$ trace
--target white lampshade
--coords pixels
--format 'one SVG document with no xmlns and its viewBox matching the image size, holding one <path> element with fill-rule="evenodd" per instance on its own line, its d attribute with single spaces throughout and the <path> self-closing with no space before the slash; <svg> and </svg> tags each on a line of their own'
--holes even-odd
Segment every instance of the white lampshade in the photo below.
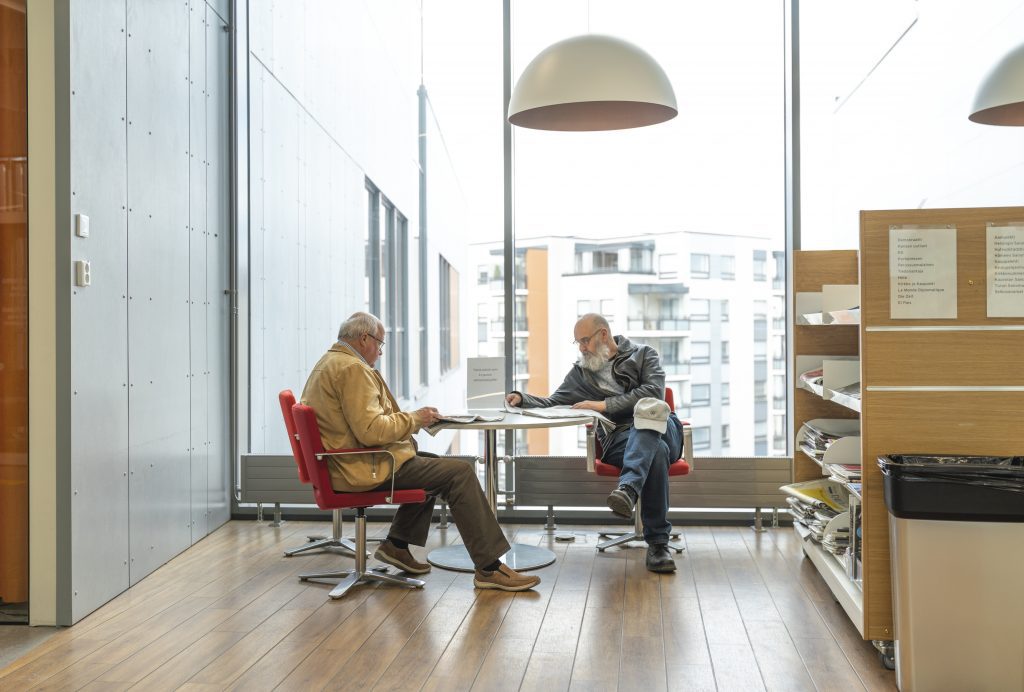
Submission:
<svg viewBox="0 0 1024 692">
<path fill-rule="evenodd" d="M 969 119 L 974 122 L 984 124 L 1014 126 L 1024 126 L 1024 43 L 1004 57 L 988 74 L 977 93 Z"/>
<path fill-rule="evenodd" d="M 566 131 L 592 131 L 635 128 L 665 122 L 678 114 L 674 92 L 666 73 L 649 54 L 632 43 L 610 36 L 589 34 L 559 41 L 538 54 L 525 69 L 514 89 L 509 104 L 508 119 L 513 125 L 535 129 Z"/>
</svg>

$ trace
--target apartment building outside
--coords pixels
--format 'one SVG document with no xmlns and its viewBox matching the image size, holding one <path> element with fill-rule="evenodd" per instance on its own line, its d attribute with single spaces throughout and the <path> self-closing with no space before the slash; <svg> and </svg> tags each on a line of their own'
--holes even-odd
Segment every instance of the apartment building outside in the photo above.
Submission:
<svg viewBox="0 0 1024 692">
<path fill-rule="evenodd" d="M 668 388 L 673 390 L 679 416 L 692 424 L 695 453 L 706 456 L 770 456 L 787 454 L 786 413 L 786 335 L 785 264 L 783 251 L 770 238 L 682 231 L 620 238 L 594 239 L 574 236 L 518 238 L 515 259 L 515 387 L 536 394 L 547 394 L 557 387 L 579 354 L 572 340 L 572 327 L 580 315 L 594 311 L 606 316 L 614 333 L 655 347 L 661 356 Z M 477 286 L 471 297 L 477 321 L 476 348 L 480 356 L 503 355 L 504 299 L 500 242 L 471 245 L 469 264 L 477 267 Z M 517 438 L 517 454 L 576 455 L 586 447 L 583 427 L 535 431 Z"/>
</svg>

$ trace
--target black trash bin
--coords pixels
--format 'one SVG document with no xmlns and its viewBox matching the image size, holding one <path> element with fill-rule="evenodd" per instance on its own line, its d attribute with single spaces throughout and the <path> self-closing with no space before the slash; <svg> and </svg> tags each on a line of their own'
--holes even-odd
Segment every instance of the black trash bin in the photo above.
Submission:
<svg viewBox="0 0 1024 692">
<path fill-rule="evenodd" d="M 939 689 L 1024 690 L 1024 462 L 1024 457 L 892 455 L 877 459 L 883 475 L 885 501 L 890 514 L 890 547 L 896 643 L 897 684 L 902 692 Z"/>
</svg>

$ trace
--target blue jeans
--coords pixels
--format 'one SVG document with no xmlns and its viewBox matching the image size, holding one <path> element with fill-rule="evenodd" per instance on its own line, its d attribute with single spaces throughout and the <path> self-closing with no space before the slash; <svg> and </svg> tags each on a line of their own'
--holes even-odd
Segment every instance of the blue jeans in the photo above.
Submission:
<svg viewBox="0 0 1024 692">
<path fill-rule="evenodd" d="M 644 538 L 649 545 L 663 545 L 669 542 L 672 526 L 667 517 L 669 505 L 668 466 L 680 457 L 682 446 L 681 425 L 673 412 L 663 435 L 651 430 L 630 428 L 613 436 L 609 444 L 604 444 L 601 461 L 620 468 L 619 485 L 629 485 L 641 500 L 641 518 L 644 529 Z"/>
</svg>

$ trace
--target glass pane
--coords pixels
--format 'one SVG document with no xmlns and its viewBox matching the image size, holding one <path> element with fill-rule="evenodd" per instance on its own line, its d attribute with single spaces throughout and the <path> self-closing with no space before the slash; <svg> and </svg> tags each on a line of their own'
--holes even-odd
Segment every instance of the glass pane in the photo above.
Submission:
<svg viewBox="0 0 1024 692">
<path fill-rule="evenodd" d="M 4 115 L 0 132 L 0 292 L 0 433 L 0 614 L 0 623 L 26 622 L 28 613 L 28 443 L 27 239 L 27 133 L 26 8 L 24 0 L 0 3 L 0 41 L 4 56 L 0 64 L 0 112 Z"/>
<path fill-rule="evenodd" d="M 513 128 L 516 250 L 544 254 L 545 262 L 528 269 L 528 390 L 546 396 L 561 382 L 578 353 L 571 345 L 574 318 L 586 309 L 603 310 L 614 300 L 614 315 L 608 315 L 613 334 L 657 349 L 680 411 L 692 405 L 692 425 L 717 433 L 706 437 L 710 453 L 721 451 L 720 426 L 724 417 L 731 427 L 730 454 L 751 455 L 755 449 L 754 355 L 775 359 L 775 329 L 769 332 L 765 309 L 755 338 L 754 302 L 784 296 L 784 287 L 754 277 L 768 277 L 770 259 L 784 250 L 784 123 L 783 6 L 751 0 L 714 3 L 575 1 L 518 0 L 512 4 L 513 82 L 535 55 L 555 41 L 588 32 L 613 34 L 637 44 L 658 60 L 672 81 L 680 106 L 678 118 L 656 126 L 619 131 L 559 133 Z M 544 453 L 577 454 L 578 436 L 570 430 L 553 430 Z M 736 396 L 727 407 L 721 395 L 731 380 Z M 742 166 L 722 154 L 723 147 L 742 154 Z M 532 296 L 543 289 L 546 299 L 532 303 Z"/>
</svg>

